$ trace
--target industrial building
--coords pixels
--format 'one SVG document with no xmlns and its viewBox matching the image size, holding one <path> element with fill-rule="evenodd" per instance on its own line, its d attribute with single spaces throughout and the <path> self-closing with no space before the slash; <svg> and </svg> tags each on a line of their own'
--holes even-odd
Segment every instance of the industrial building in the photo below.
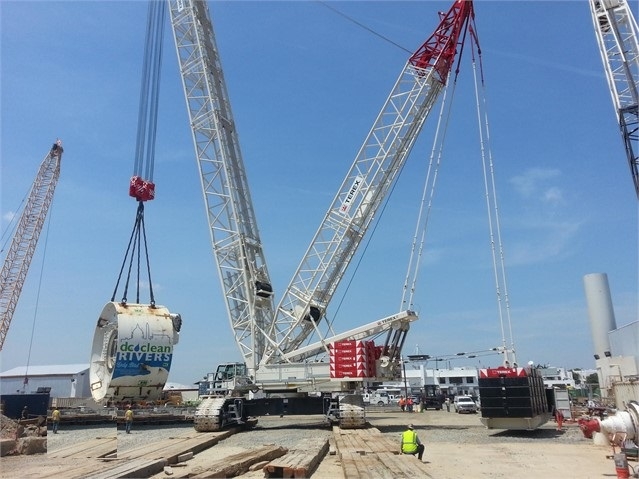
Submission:
<svg viewBox="0 0 639 479">
<path fill-rule="evenodd" d="M 21 394 L 27 394 L 39 392 L 49 392 L 51 398 L 82 398 L 91 397 L 89 382 L 89 364 L 70 364 L 66 365 L 26 366 L 15 367 L 0 374 L 0 395 Z"/>
<path fill-rule="evenodd" d="M 594 347 L 594 356 L 601 393 L 602 400 L 615 400 L 617 407 L 623 409 L 624 404 L 631 400 L 639 400 L 639 321 L 635 321 L 621 327 L 617 327 L 607 275 L 603 273 L 593 273 L 585 275 L 583 280 Z"/>
</svg>

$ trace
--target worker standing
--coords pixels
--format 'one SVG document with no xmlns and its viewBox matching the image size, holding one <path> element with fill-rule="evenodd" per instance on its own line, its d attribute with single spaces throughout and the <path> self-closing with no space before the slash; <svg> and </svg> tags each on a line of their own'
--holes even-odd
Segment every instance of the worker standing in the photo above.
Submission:
<svg viewBox="0 0 639 479">
<path fill-rule="evenodd" d="M 564 416 L 562 412 L 559 408 L 555 408 L 555 418 L 557 425 L 557 431 L 562 431 L 562 427 L 564 419 Z"/>
<path fill-rule="evenodd" d="M 52 416 L 53 433 L 56 434 L 58 433 L 58 429 L 60 420 L 60 412 L 57 407 L 53 409 Z"/>
<path fill-rule="evenodd" d="M 409 454 L 413 455 L 417 454 L 420 461 L 421 461 L 425 448 L 418 437 L 417 433 L 415 432 L 412 424 L 407 425 L 407 430 L 402 433 L 401 452 L 403 454 Z"/>
<path fill-rule="evenodd" d="M 127 409 L 125 413 L 125 429 L 127 434 L 130 434 L 131 430 L 131 426 L 133 421 L 133 412 L 130 405 L 127 405 Z"/>
<path fill-rule="evenodd" d="M 401 410 L 403 413 L 405 410 L 406 402 L 403 396 L 400 396 L 398 403 Z"/>
</svg>

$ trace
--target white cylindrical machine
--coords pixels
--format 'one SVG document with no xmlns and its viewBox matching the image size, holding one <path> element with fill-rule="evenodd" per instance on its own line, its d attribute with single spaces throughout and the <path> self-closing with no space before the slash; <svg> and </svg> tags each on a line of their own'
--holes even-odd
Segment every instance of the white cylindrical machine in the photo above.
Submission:
<svg viewBox="0 0 639 479">
<path fill-rule="evenodd" d="M 622 446 L 628 440 L 635 443 L 639 442 L 639 402 L 631 400 L 627 403 L 625 411 L 617 411 L 616 414 L 605 419 L 600 419 L 596 417 L 589 419 L 583 418 L 578 421 L 581 430 L 586 438 L 593 438 L 596 432 L 604 435 L 608 442 L 617 446 Z"/>
<path fill-rule="evenodd" d="M 604 273 L 592 273 L 584 276 L 583 280 L 594 347 L 594 354 L 600 358 L 610 355 L 610 343 L 608 333 L 616 328 L 616 324 L 607 275 Z"/>
<path fill-rule="evenodd" d="M 117 401 L 154 400 L 159 398 L 166 383 L 171 365 L 174 347 L 178 342 L 182 319 L 179 314 L 172 314 L 165 306 L 109 302 L 105 306 L 98 320 L 94 335 L 90 367 L 90 387 L 93 398 L 98 402 L 104 399 Z"/>
</svg>

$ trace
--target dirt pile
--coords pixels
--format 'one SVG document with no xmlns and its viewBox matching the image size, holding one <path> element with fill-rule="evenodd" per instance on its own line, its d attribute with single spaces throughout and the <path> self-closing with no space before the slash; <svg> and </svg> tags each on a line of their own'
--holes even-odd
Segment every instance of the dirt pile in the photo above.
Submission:
<svg viewBox="0 0 639 479">
<path fill-rule="evenodd" d="M 0 414 L 0 436 L 1 442 L 0 455 L 4 456 L 8 455 L 35 454 L 46 453 L 46 436 L 47 432 L 45 419 L 41 418 L 24 421 L 17 421 Z"/>
<path fill-rule="evenodd" d="M 15 439 L 18 435 L 18 431 L 20 428 L 25 429 L 15 421 L 9 418 L 2 413 L 0 416 L 0 438 L 5 439 Z"/>
</svg>

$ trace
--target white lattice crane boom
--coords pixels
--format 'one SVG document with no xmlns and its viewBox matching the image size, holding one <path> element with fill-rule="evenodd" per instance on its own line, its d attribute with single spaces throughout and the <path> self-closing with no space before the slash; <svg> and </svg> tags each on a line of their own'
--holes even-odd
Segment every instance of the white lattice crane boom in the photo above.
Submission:
<svg viewBox="0 0 639 479">
<path fill-rule="evenodd" d="M 473 2 L 460 0 L 455 2 L 447 13 L 440 13 L 440 24 L 432 35 L 408 60 L 357 155 L 278 306 L 270 335 L 276 344 L 262 359 L 267 363 L 276 354 L 287 355 L 295 350 L 315 331 L 337 287 L 376 213 L 402 168 L 431 110 L 448 78 L 459 44 L 467 26 L 474 21 Z"/>
<path fill-rule="evenodd" d="M 265 332 L 272 319 L 272 290 L 252 203 L 234 121 L 208 9 L 205 2 L 194 0 L 170 0 L 169 5 L 170 15 L 187 106 L 207 213 L 212 244 L 230 323 L 243 358 L 250 370 L 258 364 L 265 347 Z"/>
<path fill-rule="evenodd" d="M 627 0 L 589 0 L 590 7 L 596 36 L 620 130 L 627 158 L 631 171 L 637 196 L 639 197 L 639 153 L 638 149 L 639 139 L 639 28 Z"/>
<path fill-rule="evenodd" d="M 2 349 L 13 315 L 15 311 L 44 222 L 52 200 L 59 177 L 61 161 L 63 150 L 60 140 L 57 140 L 42 162 L 21 215 L 9 249 L 5 258 L 0 276 L 0 350 Z"/>
</svg>

